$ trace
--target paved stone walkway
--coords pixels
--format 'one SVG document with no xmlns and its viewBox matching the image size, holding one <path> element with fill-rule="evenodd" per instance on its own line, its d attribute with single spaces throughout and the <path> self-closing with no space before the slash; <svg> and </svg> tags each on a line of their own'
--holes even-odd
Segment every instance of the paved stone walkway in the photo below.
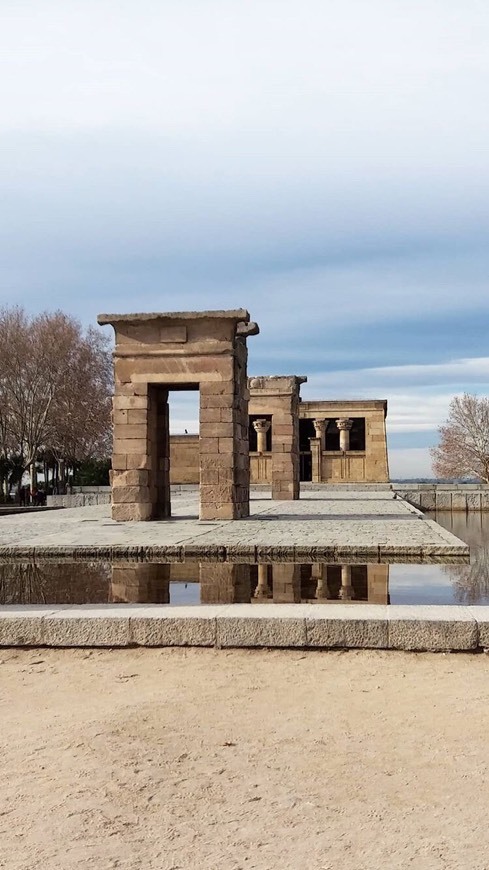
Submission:
<svg viewBox="0 0 489 870">
<path fill-rule="evenodd" d="M 468 556 L 468 547 L 457 538 L 391 492 L 349 492 L 304 492 L 299 502 L 274 502 L 264 494 L 251 500 L 252 516 L 247 520 L 198 522 L 198 493 L 183 493 L 172 497 L 172 520 L 135 523 L 116 523 L 110 517 L 110 506 L 103 505 L 26 515 L 0 517 L 0 557 L 37 555 L 56 556 L 102 556 L 110 548 L 112 555 L 169 556 L 175 558 L 202 557 L 251 561 L 263 559 L 332 560 L 360 553 L 374 561 L 378 559 L 404 561 L 409 557 L 426 561 L 435 558 Z M 136 553 L 133 548 L 144 548 Z"/>
</svg>

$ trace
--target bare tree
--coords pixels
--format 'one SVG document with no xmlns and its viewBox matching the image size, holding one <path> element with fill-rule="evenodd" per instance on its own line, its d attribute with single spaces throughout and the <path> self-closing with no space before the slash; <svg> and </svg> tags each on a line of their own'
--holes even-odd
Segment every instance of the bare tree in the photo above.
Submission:
<svg viewBox="0 0 489 870">
<path fill-rule="evenodd" d="M 111 361 L 105 337 L 90 328 L 85 335 L 79 322 L 62 312 L 46 313 L 30 318 L 23 309 L 18 308 L 0 310 L 0 448 L 6 455 L 17 454 L 21 457 L 21 472 L 30 469 L 31 487 L 35 487 L 35 463 L 40 450 L 50 450 L 62 460 L 78 460 L 99 455 L 107 446 L 110 433 Z"/>
<path fill-rule="evenodd" d="M 440 441 L 439 445 L 431 450 L 433 469 L 436 476 L 442 478 L 476 477 L 489 484 L 489 398 L 465 394 L 460 397 L 454 397 L 450 405 L 448 419 L 439 429 Z"/>
</svg>

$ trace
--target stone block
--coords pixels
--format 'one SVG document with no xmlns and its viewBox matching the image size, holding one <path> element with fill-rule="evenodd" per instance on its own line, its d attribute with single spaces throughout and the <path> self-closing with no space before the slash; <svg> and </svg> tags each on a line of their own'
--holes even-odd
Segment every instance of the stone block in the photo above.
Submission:
<svg viewBox="0 0 489 870">
<path fill-rule="evenodd" d="M 144 504 L 132 503 L 113 503 L 112 508 L 112 519 L 119 522 L 138 521 L 143 521 L 151 519 L 153 509 L 152 505 L 148 503 Z"/>
<path fill-rule="evenodd" d="M 127 467 L 127 458 L 126 454 L 113 454 L 112 459 L 112 470 L 115 471 L 125 470 Z"/>
<path fill-rule="evenodd" d="M 149 475 L 147 470 L 132 469 L 125 471 L 121 471 L 116 475 L 114 476 L 113 483 L 113 487 L 141 486 L 143 487 L 148 486 L 149 480 Z"/>
<path fill-rule="evenodd" d="M 234 398 L 234 379 L 215 381 L 210 381 L 206 382 L 204 378 L 200 386 L 201 402 L 201 407 L 210 407 L 213 405 L 207 401 L 212 397 L 225 397 L 225 403 L 219 407 L 224 407 L 229 406 L 230 399 Z"/>
<path fill-rule="evenodd" d="M 222 608 L 217 616 L 217 645 L 224 647 L 261 647 L 302 648 L 306 646 L 306 633 L 304 617 L 300 615 L 295 605 L 253 604 L 237 604 L 229 607 Z"/>
<path fill-rule="evenodd" d="M 485 606 L 470 606 L 466 608 L 472 617 L 476 620 L 477 624 L 478 647 L 484 649 L 489 649 L 489 607 Z"/>
<path fill-rule="evenodd" d="M 466 509 L 469 511 L 481 511 L 481 492 L 466 492 Z"/>
<path fill-rule="evenodd" d="M 22 606 L 5 606 L 0 608 L 0 646 L 40 646 L 44 643 L 43 622 L 49 608 L 24 605 Z"/>
<path fill-rule="evenodd" d="M 436 510 L 451 510 L 452 498 L 452 493 L 450 492 L 436 490 Z"/>
<path fill-rule="evenodd" d="M 133 396 L 115 395 L 113 399 L 113 405 L 114 411 L 128 409 L 126 410 L 134 409 L 147 410 L 148 404 L 148 398 L 145 396 Z"/>
<path fill-rule="evenodd" d="M 234 454 L 235 443 L 233 437 L 218 437 L 218 452 L 221 454 Z"/>
<path fill-rule="evenodd" d="M 199 443 L 199 447 L 201 456 L 211 454 L 217 454 L 219 451 L 219 439 L 216 437 L 205 437 L 205 435 L 200 437 Z"/>
<path fill-rule="evenodd" d="M 130 619 L 130 639 L 132 643 L 142 646 L 214 646 L 216 642 L 216 616 L 220 609 L 206 606 L 196 607 L 173 607 L 167 610 L 161 607 L 146 608 Z"/>
<path fill-rule="evenodd" d="M 146 444 L 146 438 L 147 428 L 145 424 L 128 424 L 127 421 L 118 421 L 114 420 L 114 441 L 119 441 L 125 439 L 140 439 Z M 123 449 L 121 452 L 125 452 Z"/>
<path fill-rule="evenodd" d="M 146 452 L 147 448 L 147 442 L 146 438 L 138 438 L 130 439 L 115 437 L 113 447 L 114 453 L 121 454 L 141 454 Z"/>
<path fill-rule="evenodd" d="M 419 507 L 423 510 L 430 511 L 435 511 L 436 507 L 436 494 L 434 490 L 429 491 L 425 491 L 418 493 L 413 493 L 413 498 L 408 498 L 409 501 Z"/>
<path fill-rule="evenodd" d="M 229 503 L 220 505 L 213 503 L 207 503 L 201 502 L 200 506 L 199 515 L 199 520 L 231 520 L 244 517 L 248 515 L 248 513 L 240 513 L 240 517 L 238 517 L 238 505 Z"/>
<path fill-rule="evenodd" d="M 150 456 L 145 452 L 143 453 L 134 453 L 126 454 L 126 470 L 151 470 L 152 465 L 152 461 Z"/>
<path fill-rule="evenodd" d="M 220 473 L 218 469 L 212 468 L 214 469 L 202 469 L 200 476 L 200 482 L 201 486 L 206 486 L 204 485 L 213 486 L 219 484 L 220 480 Z M 233 478 L 232 471 L 226 471 L 225 474 L 229 476 L 225 480 L 232 480 Z"/>
<path fill-rule="evenodd" d="M 98 609 L 86 606 L 65 610 L 58 613 L 48 615 L 44 620 L 44 630 L 43 643 L 48 646 L 59 647 L 123 647 L 129 645 L 129 618 L 123 607 L 112 608 L 104 607 Z"/>
<path fill-rule="evenodd" d="M 203 504 L 214 504 L 218 505 L 232 500 L 235 494 L 234 485 L 232 484 L 227 484 L 214 486 L 201 484 L 200 491 L 200 499 Z"/>
<path fill-rule="evenodd" d="M 476 620 L 471 614 L 469 608 L 446 605 L 437 606 L 423 605 L 391 605 L 388 610 L 388 647 L 394 649 L 440 651 L 477 649 L 478 643 L 478 628 Z"/>
<path fill-rule="evenodd" d="M 126 425 L 128 422 L 128 414 L 131 413 L 127 410 L 122 410 L 112 410 L 112 421 L 114 426 L 119 425 Z M 141 413 L 146 415 L 146 412 L 138 412 Z"/>
<path fill-rule="evenodd" d="M 150 500 L 149 487 L 132 485 L 124 486 L 114 486 L 112 492 L 112 503 L 114 504 L 149 503 Z"/>
<path fill-rule="evenodd" d="M 454 491 L 452 494 L 451 507 L 452 511 L 467 511 L 467 497 L 466 493 L 459 491 Z"/>
<path fill-rule="evenodd" d="M 318 604 L 309 607 L 306 617 L 306 623 L 307 645 L 313 647 L 336 648 L 386 648 L 388 643 L 387 606 L 378 605 Z"/>
<path fill-rule="evenodd" d="M 484 511 L 488 511 L 489 509 L 489 491 L 485 490 L 481 491 L 481 510 Z"/>
<path fill-rule="evenodd" d="M 127 423 L 131 425 L 135 425 L 146 424 L 148 415 L 146 410 L 128 410 L 119 412 L 127 415 Z"/>
</svg>

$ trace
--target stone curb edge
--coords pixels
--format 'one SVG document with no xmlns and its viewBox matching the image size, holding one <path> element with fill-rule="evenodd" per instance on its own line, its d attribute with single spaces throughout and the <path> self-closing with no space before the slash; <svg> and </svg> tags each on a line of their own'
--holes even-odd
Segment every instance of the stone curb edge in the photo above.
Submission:
<svg viewBox="0 0 489 870">
<path fill-rule="evenodd" d="M 474 651 L 489 647 L 489 607 L 404 605 L 303 605 L 249 604 L 167 607 L 166 606 L 124 605 L 48 606 L 0 606 L 0 647 L 64 647 L 201 646 L 223 648 L 391 649 L 421 651 Z"/>
<path fill-rule="evenodd" d="M 246 545 L 201 545 L 123 546 L 114 545 L 102 546 L 20 546 L 0 547 L 0 563 L 12 561 L 58 561 L 81 562 L 89 560 L 106 561 L 121 559 L 145 562 L 200 562 L 207 561 L 257 564 L 266 562 L 329 563 L 333 564 L 353 560 L 357 563 L 403 562 L 413 560 L 421 564 L 436 561 L 445 563 L 468 562 L 471 550 L 467 544 L 454 545 L 452 535 L 452 542 L 418 546 L 394 546 L 381 544 L 372 546 L 338 545 L 326 546 Z"/>
</svg>

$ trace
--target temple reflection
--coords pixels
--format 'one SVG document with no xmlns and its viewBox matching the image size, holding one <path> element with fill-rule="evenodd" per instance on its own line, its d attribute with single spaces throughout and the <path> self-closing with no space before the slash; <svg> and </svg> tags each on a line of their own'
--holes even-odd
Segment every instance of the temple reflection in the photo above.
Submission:
<svg viewBox="0 0 489 870">
<path fill-rule="evenodd" d="M 40 563 L 0 563 L 0 604 L 94 604 L 98 603 L 171 604 L 200 603 L 204 604 L 261 603 L 304 603 L 364 602 L 389 604 L 389 564 L 369 564 L 361 565 L 276 563 L 244 564 L 221 562 L 190 562 L 166 564 L 124 561 L 114 562 Z"/>
</svg>

